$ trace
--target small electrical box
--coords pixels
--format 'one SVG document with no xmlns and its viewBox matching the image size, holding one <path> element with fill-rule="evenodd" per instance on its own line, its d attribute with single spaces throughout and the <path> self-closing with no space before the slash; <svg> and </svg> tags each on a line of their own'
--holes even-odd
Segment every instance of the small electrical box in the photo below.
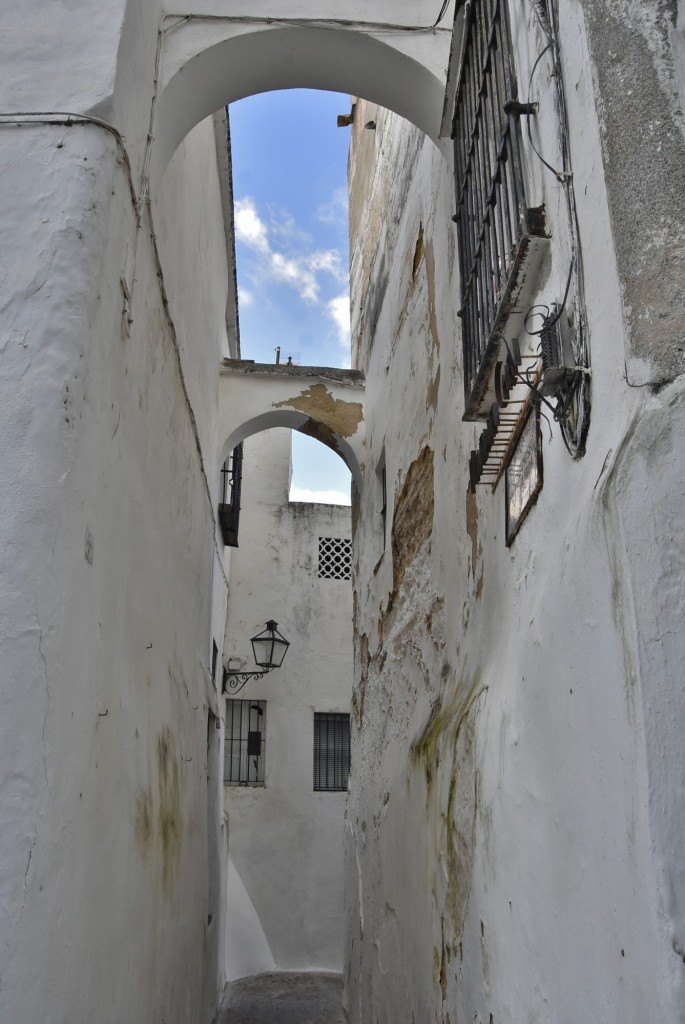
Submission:
<svg viewBox="0 0 685 1024">
<path fill-rule="evenodd" d="M 540 332 L 541 357 L 544 370 L 538 390 L 545 396 L 553 396 L 567 391 L 575 379 L 577 372 L 571 341 L 571 325 L 559 306 L 553 304 Z"/>
</svg>

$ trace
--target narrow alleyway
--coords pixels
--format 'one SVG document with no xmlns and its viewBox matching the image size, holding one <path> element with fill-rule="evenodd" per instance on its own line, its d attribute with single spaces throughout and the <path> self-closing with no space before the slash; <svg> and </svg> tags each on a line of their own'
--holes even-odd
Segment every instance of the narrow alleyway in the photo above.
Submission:
<svg viewBox="0 0 685 1024">
<path fill-rule="evenodd" d="M 346 1024 L 347 1018 L 341 1005 L 342 987 L 342 975 L 323 973 L 271 973 L 239 980 L 227 986 L 217 1024 Z"/>
</svg>

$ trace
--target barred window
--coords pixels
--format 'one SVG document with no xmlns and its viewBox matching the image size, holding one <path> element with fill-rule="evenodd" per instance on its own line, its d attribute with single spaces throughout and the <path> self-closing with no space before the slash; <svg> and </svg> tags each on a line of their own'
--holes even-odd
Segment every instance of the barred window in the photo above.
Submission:
<svg viewBox="0 0 685 1024">
<path fill-rule="evenodd" d="M 313 787 L 315 791 L 346 791 L 350 767 L 350 715 L 345 713 L 318 713 L 314 712 L 314 738 Z"/>
<path fill-rule="evenodd" d="M 351 578 L 351 543 L 349 539 L 341 538 L 319 537 L 319 557 L 318 574 L 319 578 L 347 580 Z"/>
<path fill-rule="evenodd" d="M 532 235 L 542 234 L 544 229 L 526 203 L 521 153 L 519 117 L 526 109 L 516 100 L 516 88 L 505 0 L 472 0 L 468 8 L 463 59 L 457 93 L 453 134 L 454 143 L 458 237 L 461 290 L 466 420 L 482 414 L 480 407 L 499 348 L 499 333 L 509 313 L 509 304 Z"/>
<path fill-rule="evenodd" d="M 238 535 L 242 478 L 243 446 L 241 442 L 233 451 L 222 467 L 221 474 L 221 492 L 219 508 L 219 517 L 225 546 L 238 546 Z"/>
<path fill-rule="evenodd" d="M 230 785 L 264 785 L 266 701 L 229 699 L 226 702 L 226 720 L 224 754 L 224 783 Z"/>
</svg>

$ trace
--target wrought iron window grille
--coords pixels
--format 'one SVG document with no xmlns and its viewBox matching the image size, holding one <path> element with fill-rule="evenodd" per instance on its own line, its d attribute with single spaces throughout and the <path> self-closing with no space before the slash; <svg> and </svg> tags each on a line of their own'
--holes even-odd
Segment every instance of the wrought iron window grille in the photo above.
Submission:
<svg viewBox="0 0 685 1024">
<path fill-rule="evenodd" d="M 527 104 L 518 103 L 506 6 L 506 0 L 472 0 L 468 10 L 464 49 L 453 122 L 458 240 L 461 289 L 461 312 L 464 357 L 465 419 L 476 419 L 488 415 L 491 400 L 488 391 L 494 366 L 500 354 L 500 337 L 534 239 L 545 236 L 544 210 L 527 206 L 520 134 L 520 115 L 532 113 Z"/>
<path fill-rule="evenodd" d="M 245 786 L 263 786 L 265 777 L 264 766 L 266 739 L 265 733 L 266 717 L 266 701 L 254 700 L 231 699 L 226 701 L 226 717 L 224 751 L 224 783 L 228 785 Z"/>
</svg>

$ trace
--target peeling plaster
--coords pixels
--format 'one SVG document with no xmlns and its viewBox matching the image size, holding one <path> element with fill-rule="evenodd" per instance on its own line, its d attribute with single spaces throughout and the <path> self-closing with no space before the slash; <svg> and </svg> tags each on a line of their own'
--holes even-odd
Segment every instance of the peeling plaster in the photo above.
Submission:
<svg viewBox="0 0 685 1024">
<path fill-rule="evenodd" d="M 363 404 L 359 402 L 347 402 L 340 399 L 335 399 L 323 383 L 318 383 L 310 386 L 297 397 L 273 404 L 274 408 L 289 407 L 305 413 L 313 420 L 344 438 L 349 438 L 356 432 L 363 419 Z"/>
<path fill-rule="evenodd" d="M 430 335 L 436 356 L 440 356 L 440 341 L 437 323 L 437 313 L 435 273 L 435 263 L 434 248 L 432 240 L 426 241 L 425 250 L 426 270 L 428 293 L 428 304 Z"/>
<path fill-rule="evenodd" d="M 424 255 L 424 239 L 423 224 L 420 223 L 414 254 L 412 270 L 412 279 L 415 280 L 422 259 Z"/>
<path fill-rule="evenodd" d="M 436 374 L 432 381 L 429 382 L 426 397 L 426 410 L 432 409 L 434 413 L 437 409 L 438 399 L 440 384 L 440 367 L 439 365 Z"/>
<path fill-rule="evenodd" d="M 434 500 L 434 481 L 433 450 L 426 446 L 419 456 L 410 466 L 400 491 L 395 500 L 392 530 L 393 576 L 393 592 L 390 604 L 398 594 L 408 566 L 412 563 L 422 545 L 431 537 L 433 526 Z"/>
</svg>

